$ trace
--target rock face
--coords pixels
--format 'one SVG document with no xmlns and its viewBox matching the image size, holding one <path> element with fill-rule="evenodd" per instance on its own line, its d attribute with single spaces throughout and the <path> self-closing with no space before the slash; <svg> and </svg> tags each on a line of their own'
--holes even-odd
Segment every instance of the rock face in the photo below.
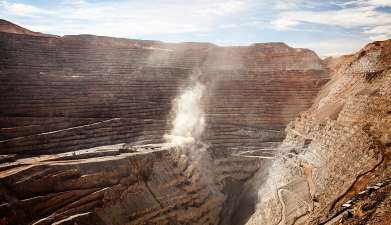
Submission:
<svg viewBox="0 0 391 225">
<path fill-rule="evenodd" d="M 208 156 L 201 153 L 191 159 L 191 163 L 185 148 L 178 148 L 171 146 L 162 146 L 154 145 L 142 147 L 129 147 L 122 145 L 114 145 L 80 151 L 74 153 L 38 158 L 34 160 L 34 165 L 21 166 L 2 174 L 2 201 L 7 203 L 1 204 L 2 224 L 141 224 L 217 224 L 222 203 L 225 199 L 216 180 L 207 175 L 212 172 L 218 172 L 207 170 L 213 166 L 211 158 L 201 156 Z M 257 166 L 253 159 L 247 167 L 251 172 Z M 199 170 L 195 163 L 202 163 L 203 170 Z"/>
<path fill-rule="evenodd" d="M 270 163 L 268 157 L 251 156 L 246 153 L 262 147 L 271 146 L 284 138 L 283 128 L 300 112 L 308 108 L 312 103 L 321 86 L 329 79 L 326 67 L 312 51 L 304 49 L 295 49 L 281 43 L 256 44 L 246 47 L 219 47 L 212 44 L 200 43 L 169 44 L 160 42 L 110 38 L 87 35 L 59 37 L 35 34 L 3 21 L 0 34 L 0 78 L 1 82 L 0 115 L 0 224 L 226 224 L 240 224 L 231 222 L 231 218 L 236 219 L 236 207 L 240 207 L 239 193 L 244 182 L 249 180 L 259 168 L 266 172 Z M 171 122 L 173 99 L 194 80 L 194 76 L 208 88 L 203 106 L 206 118 L 206 128 L 199 143 L 180 146 L 164 144 L 163 135 L 172 128 Z M 306 190 L 306 185 L 298 184 L 301 190 Z"/>
<path fill-rule="evenodd" d="M 214 149 L 239 146 L 243 147 L 243 142 L 253 147 L 261 142 L 281 140 L 284 135 L 274 135 L 301 111 L 309 107 L 314 96 L 327 78 L 326 70 L 317 56 L 311 51 L 303 49 L 294 49 L 280 43 L 270 44 L 257 44 L 247 47 L 218 47 L 214 45 L 197 43 L 169 44 L 152 41 L 142 41 L 91 36 L 44 37 L 4 33 L 0 34 L 0 47 L 3 56 L 0 60 L 2 97 L 0 101 L 1 138 L 0 147 L 3 154 L 33 154 L 54 153 L 126 142 L 137 143 L 160 143 L 162 135 L 172 128 L 169 122 L 172 99 L 190 82 L 193 72 L 199 70 L 208 86 L 208 103 L 206 109 L 208 129 L 205 133 L 205 139 L 212 144 Z"/>
<path fill-rule="evenodd" d="M 275 149 L 277 153 L 267 172 L 261 171 L 246 185 L 249 192 L 245 193 L 242 198 L 247 200 L 251 196 L 256 198 L 257 202 L 253 203 L 254 208 L 244 224 L 364 224 L 389 224 L 391 208 L 390 195 L 390 182 L 391 172 L 390 168 L 391 144 L 390 134 L 391 130 L 391 69 L 391 40 L 381 42 L 376 42 L 369 44 L 356 54 L 344 57 L 335 62 L 331 81 L 327 83 L 319 94 L 315 103 L 309 110 L 303 113 L 287 127 L 287 136 L 282 145 Z M 264 182 L 259 182 L 259 177 L 263 177 Z"/>
</svg>

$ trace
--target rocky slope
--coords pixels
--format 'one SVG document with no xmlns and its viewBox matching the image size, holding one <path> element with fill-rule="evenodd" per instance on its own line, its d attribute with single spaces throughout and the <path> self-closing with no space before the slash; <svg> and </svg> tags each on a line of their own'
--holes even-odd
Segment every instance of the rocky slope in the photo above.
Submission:
<svg viewBox="0 0 391 225">
<path fill-rule="evenodd" d="M 329 78 L 327 70 L 319 58 L 310 50 L 293 48 L 281 43 L 256 44 L 246 47 L 220 47 L 206 43 L 191 43 L 171 44 L 154 41 L 145 41 L 92 36 L 88 35 L 58 37 L 31 34 L 7 23 L 6 29 L 0 32 L 0 78 L 1 82 L 0 115 L 0 224 L 212 224 L 231 224 L 230 215 L 234 213 L 238 194 L 241 190 L 241 185 L 259 169 L 267 165 L 262 158 L 246 156 L 239 152 L 267 146 L 282 140 L 284 136 L 283 128 L 300 112 L 309 107 L 320 88 Z M 205 111 L 206 128 L 197 144 L 178 146 L 164 143 L 163 136 L 172 128 L 173 100 L 185 89 L 196 80 L 207 88 L 201 108 Z"/>
<path fill-rule="evenodd" d="M 391 127 L 390 119 L 391 105 L 391 40 L 371 43 L 355 54 L 323 62 L 310 50 L 291 48 L 281 43 L 257 44 L 246 47 L 219 47 L 212 44 L 200 43 L 169 44 L 160 42 L 109 38 L 85 35 L 60 37 L 32 34 L 3 20 L 0 35 L 0 77 L 1 81 L 0 116 L 0 224 L 168 224 L 220 224 L 224 225 L 281 224 L 389 224 L 391 211 L 390 191 Z M 201 82 L 207 89 L 201 107 L 205 111 L 206 129 L 199 140 L 181 145 L 164 143 L 163 135 L 171 129 L 172 111 L 175 97 L 194 82 Z M 287 126 L 285 140 L 278 146 L 272 144 L 285 138 L 282 130 L 298 113 L 311 106 Z M 319 89 L 329 79 L 328 70 L 332 72 L 330 81 Z"/>
<path fill-rule="evenodd" d="M 6 20 L 0 19 L 0 31 L 3 32 L 18 34 L 30 35 L 35 36 L 49 36 L 47 37 L 54 36 L 54 35 L 45 34 L 38 32 L 34 32 L 19 26 Z"/>
<path fill-rule="evenodd" d="M 251 181 L 246 184 L 247 191 L 242 197 L 242 207 L 250 204 L 252 208 L 243 222 L 248 225 L 259 224 L 390 224 L 391 204 L 390 200 L 391 156 L 391 88 L 391 40 L 381 42 L 376 42 L 369 44 L 356 54 L 344 57 L 333 62 L 332 80 L 326 84 L 317 97 L 315 104 L 287 127 L 287 136 L 282 145 L 275 149 L 276 157 L 272 159 L 266 172 L 261 170 Z M 255 202 L 243 201 L 255 197 Z"/>
<path fill-rule="evenodd" d="M 327 77 L 325 69 L 316 55 L 308 50 L 291 48 L 283 44 L 258 44 L 247 47 L 218 47 L 211 44 L 186 43 L 182 44 L 168 44 L 151 41 L 142 41 L 90 36 L 43 37 L 4 33 L 0 33 L 0 47 L 3 56 L 0 60 L 0 78 L 2 83 L 0 104 L 1 138 L 0 146 L 3 152 L 9 154 L 29 154 L 66 151 L 125 142 L 152 143 L 159 143 L 164 133 L 171 128 L 168 122 L 173 98 L 191 81 L 190 77 L 195 73 L 201 73 L 208 85 L 207 126 L 206 139 L 217 149 L 240 146 L 244 137 L 250 145 L 259 144 L 260 140 L 267 141 L 281 140 L 283 136 L 274 135 L 300 112 L 309 107 L 314 95 Z"/>
</svg>

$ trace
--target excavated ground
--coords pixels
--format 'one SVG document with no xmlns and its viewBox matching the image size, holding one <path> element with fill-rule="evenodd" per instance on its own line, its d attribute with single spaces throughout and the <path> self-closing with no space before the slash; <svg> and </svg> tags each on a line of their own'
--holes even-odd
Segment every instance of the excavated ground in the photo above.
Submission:
<svg viewBox="0 0 391 225">
<path fill-rule="evenodd" d="M 2 224 L 29 224 L 31 220 L 36 224 L 91 224 L 91 220 L 95 224 L 231 224 L 230 221 L 220 221 L 220 215 L 228 216 L 235 207 L 236 196 L 241 191 L 241 185 L 253 175 L 262 165 L 262 159 L 236 156 L 213 160 L 207 150 L 201 145 L 195 145 L 175 146 L 167 144 L 156 144 L 140 146 L 131 146 L 124 144 L 113 145 L 63 153 L 55 155 L 40 155 L 33 158 L 18 159 L 12 165 L 8 164 L 7 169 L 1 173 L 2 204 L 1 209 Z"/>
<path fill-rule="evenodd" d="M 388 225 L 390 208 L 389 199 L 390 192 L 389 185 L 389 179 L 391 175 L 391 148 L 390 142 L 391 82 L 391 40 L 386 41 L 370 43 L 357 53 L 337 60 L 334 71 L 331 75 L 331 81 L 326 84 L 319 94 L 313 106 L 288 125 L 287 130 L 287 136 L 282 145 L 277 148 L 282 152 L 274 160 L 266 172 L 257 172 L 253 177 L 267 177 L 261 182 L 254 178 L 246 185 L 253 191 L 245 195 L 257 199 L 256 208 L 250 218 L 246 221 L 246 225 L 267 224 L 324 224 L 328 225 L 345 224 L 371 224 Z"/>
<path fill-rule="evenodd" d="M 0 94 L 0 224 L 171 224 L 230 224 L 235 215 L 243 185 L 257 170 L 267 165 L 268 158 L 252 157 L 245 152 L 273 146 L 285 137 L 284 128 L 298 113 L 308 108 L 319 89 L 329 79 L 327 70 L 320 59 L 310 50 L 292 48 L 282 43 L 255 44 L 247 47 L 221 47 L 206 43 L 192 43 L 170 44 L 160 42 L 110 38 L 87 35 L 58 37 L 32 32 L 1 19 L 0 24 Z M 201 138 L 202 143 L 194 146 L 163 146 L 163 136 L 171 130 L 173 100 L 194 80 L 195 74 L 207 90 L 201 107 L 205 115 L 205 130 Z"/>
<path fill-rule="evenodd" d="M 198 224 L 202 225 L 315 224 L 388 224 L 390 208 L 390 97 L 390 84 L 391 41 L 376 42 L 367 46 L 357 54 L 330 61 L 328 67 L 332 74 L 331 80 L 321 89 L 329 79 L 328 68 L 311 50 L 293 48 L 281 43 L 256 44 L 246 47 L 221 47 L 205 43 L 166 44 L 161 42 L 120 39 L 87 35 L 58 37 L 32 32 L 5 21 L 0 21 L 0 83 L 0 224 L 14 225 L 29 224 L 166 225 Z M 171 130 L 173 100 L 193 81 L 194 73 L 208 90 L 201 108 L 205 112 L 206 126 L 200 141 L 180 145 L 164 144 L 163 136 Z M 285 140 L 285 126 L 299 114 L 311 106 L 318 92 L 314 105 L 287 127 Z"/>
</svg>

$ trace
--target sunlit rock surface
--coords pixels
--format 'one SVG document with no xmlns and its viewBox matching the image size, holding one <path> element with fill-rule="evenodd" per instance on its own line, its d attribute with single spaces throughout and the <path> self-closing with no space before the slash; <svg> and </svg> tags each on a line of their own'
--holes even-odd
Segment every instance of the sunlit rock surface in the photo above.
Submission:
<svg viewBox="0 0 391 225">
<path fill-rule="evenodd" d="M 53 37 L 54 35 L 43 34 L 43 33 L 38 32 L 34 32 L 19 26 L 8 21 L 1 19 L 0 20 L 0 31 L 3 32 L 18 34 L 30 35 L 35 36 L 49 36 Z"/>
<path fill-rule="evenodd" d="M 253 180 L 269 182 L 263 174 L 276 165 L 269 162 L 278 155 L 273 148 L 284 139 L 284 127 L 302 111 L 309 108 L 320 88 L 329 78 L 325 65 L 311 50 L 292 48 L 282 43 L 255 44 L 247 47 L 221 47 L 206 43 L 191 43 L 171 44 L 154 41 L 145 41 L 83 35 L 59 37 L 35 33 L 1 20 L 0 29 L 0 94 L 0 224 L 228 224 L 245 224 L 256 206 L 247 204 L 245 193 L 254 193 L 249 186 L 242 187 L 258 171 Z M 172 129 L 174 99 L 195 82 L 194 73 L 205 90 L 202 96 L 202 111 L 204 127 L 197 140 L 191 140 L 191 144 L 165 144 L 164 134 L 170 134 Z M 306 202 L 305 207 L 311 207 L 311 196 L 306 193 L 308 187 L 297 181 L 293 187 L 303 192 L 297 196 Z M 287 211 L 296 200 L 285 203 Z M 261 198 L 250 198 L 253 203 Z M 254 215 L 255 221 L 263 221 Z"/>
<path fill-rule="evenodd" d="M 248 200 L 250 195 L 255 201 L 251 203 L 253 207 L 244 222 L 248 225 L 259 224 L 382 224 L 390 224 L 391 203 L 390 199 L 391 177 L 390 159 L 391 153 L 391 82 L 391 40 L 382 42 L 376 42 L 369 44 L 356 54 L 339 59 L 334 65 L 331 81 L 327 83 L 319 94 L 315 104 L 287 127 L 287 136 L 282 145 L 275 149 L 277 156 L 271 161 L 267 171 L 260 171 L 246 185 L 248 191 L 241 197 Z M 244 201 L 243 206 L 250 204 Z"/>
<path fill-rule="evenodd" d="M 10 169 L 1 174 L 3 201 L 8 202 L 1 205 L 1 211 L 4 224 L 75 224 L 218 224 L 219 214 L 224 198 L 220 184 L 217 179 L 225 175 L 214 170 L 214 164 L 209 155 L 206 151 L 199 151 L 196 156 L 187 152 L 191 150 L 187 146 L 151 145 L 130 147 L 126 145 L 120 144 L 55 155 L 37 157 L 28 162 L 24 159 L 26 165 Z M 247 168 L 250 172 L 256 170 L 256 161 L 252 160 Z M 208 174 L 220 174 L 215 177 Z"/>
<path fill-rule="evenodd" d="M 219 47 L 212 44 L 195 43 L 169 44 L 153 41 L 144 41 L 91 36 L 87 35 L 58 37 L 43 37 L 6 33 L 0 34 L 0 48 L 2 56 L 0 62 L 1 95 L 0 104 L 1 142 L 0 147 L 5 154 L 25 154 L 52 153 L 126 142 L 145 144 L 162 142 L 163 135 L 172 128 L 170 122 L 170 112 L 173 100 L 191 81 L 190 76 L 196 71 L 201 71 L 201 78 L 207 89 L 205 105 L 207 126 L 204 139 L 212 145 L 213 149 L 218 150 L 256 146 L 266 141 L 282 141 L 283 134 L 277 135 L 300 112 L 309 107 L 320 86 L 328 77 L 324 67 L 319 59 L 312 51 L 291 48 L 281 43 L 257 44 L 247 47 Z"/>
</svg>

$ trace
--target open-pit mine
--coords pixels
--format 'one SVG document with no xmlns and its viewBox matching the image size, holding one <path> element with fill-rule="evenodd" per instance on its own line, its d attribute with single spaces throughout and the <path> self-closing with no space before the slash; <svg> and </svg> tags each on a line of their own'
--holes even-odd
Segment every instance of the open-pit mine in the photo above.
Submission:
<svg viewBox="0 0 391 225">
<path fill-rule="evenodd" d="M 54 36 L 31 31 L 1 19 L 0 31 L 0 225 L 7 225 L 197 225 L 333 225 L 346 224 L 390 225 L 391 218 L 391 40 L 370 43 L 355 54 L 321 60 L 312 50 L 291 47 L 283 43 L 259 43 L 246 46 L 221 47 L 210 43 L 169 43 L 88 35 Z"/>
</svg>

